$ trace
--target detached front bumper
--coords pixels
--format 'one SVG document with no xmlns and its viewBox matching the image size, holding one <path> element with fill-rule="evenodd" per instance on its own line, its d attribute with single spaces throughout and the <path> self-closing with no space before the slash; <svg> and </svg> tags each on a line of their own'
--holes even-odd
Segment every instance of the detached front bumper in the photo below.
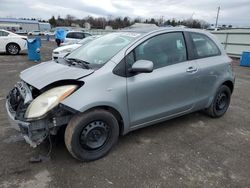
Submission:
<svg viewBox="0 0 250 188">
<path fill-rule="evenodd" d="M 10 123 L 12 127 L 21 132 L 25 140 L 31 147 L 35 147 L 38 145 L 47 137 L 46 124 L 45 124 L 41 122 L 40 123 L 36 122 L 29 122 L 18 120 L 16 118 L 16 113 L 12 111 L 8 99 L 6 102 L 6 109 L 8 114 L 8 118 Z"/>
<path fill-rule="evenodd" d="M 15 119 L 15 113 L 10 111 L 10 109 L 8 101 L 6 101 L 6 105 L 4 106 L 6 106 L 6 110 L 8 114 L 8 119 L 11 126 L 15 129 L 19 131 L 21 131 L 20 126 L 20 125 L 26 127 L 28 127 L 30 123 L 28 122 L 26 122 L 18 120 Z"/>
<path fill-rule="evenodd" d="M 18 83 L 10 92 L 6 100 L 6 109 L 9 117 L 9 121 L 13 128 L 19 130 L 22 134 L 27 143 L 34 147 L 35 147 L 41 143 L 46 139 L 48 135 L 53 134 L 51 135 L 56 135 L 58 130 L 61 125 L 67 124 L 72 116 L 69 112 L 58 106 L 58 107 L 54 109 L 48 114 L 44 117 L 38 119 L 34 119 L 30 120 L 25 118 L 24 115 L 29 105 L 33 99 L 31 93 L 32 92 L 29 88 L 26 83 Z"/>
</svg>

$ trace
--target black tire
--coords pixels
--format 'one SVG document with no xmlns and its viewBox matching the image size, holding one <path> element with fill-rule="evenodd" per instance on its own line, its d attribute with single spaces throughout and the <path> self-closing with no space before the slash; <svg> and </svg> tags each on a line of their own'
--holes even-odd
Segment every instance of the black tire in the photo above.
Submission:
<svg viewBox="0 0 250 188">
<path fill-rule="evenodd" d="M 106 155 L 116 143 L 119 137 L 119 125 L 117 120 L 113 114 L 105 110 L 100 109 L 96 109 L 88 112 L 76 115 L 72 118 L 66 128 L 65 134 L 64 138 L 66 147 L 73 157 L 79 160 L 84 161 L 91 161 L 96 160 Z"/>
<path fill-rule="evenodd" d="M 231 96 L 231 91 L 229 87 L 225 85 L 222 85 L 218 90 L 216 93 L 212 103 L 211 104 L 205 111 L 210 117 L 217 118 L 223 116 L 226 112 L 230 104 Z"/>
<path fill-rule="evenodd" d="M 6 51 L 8 54 L 15 55 L 19 54 L 20 50 L 20 48 L 18 44 L 14 43 L 9 43 L 8 45 L 7 43 L 6 50 Z"/>
</svg>

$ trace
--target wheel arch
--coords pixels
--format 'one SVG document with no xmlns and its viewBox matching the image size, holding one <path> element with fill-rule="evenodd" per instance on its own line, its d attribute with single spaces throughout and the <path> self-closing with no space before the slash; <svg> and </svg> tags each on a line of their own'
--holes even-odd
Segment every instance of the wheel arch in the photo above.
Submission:
<svg viewBox="0 0 250 188">
<path fill-rule="evenodd" d="M 99 106 L 95 106 L 90 108 L 83 112 L 83 113 L 86 112 L 92 111 L 97 109 L 101 109 L 106 110 L 113 114 L 117 120 L 119 125 L 119 134 L 122 135 L 124 134 L 124 120 L 121 114 L 118 110 L 113 107 L 106 105 L 101 105 Z"/>
<path fill-rule="evenodd" d="M 7 52 L 8 52 L 7 49 L 8 45 L 13 44 L 17 45 L 17 46 L 20 52 L 21 48 L 20 45 L 18 43 L 14 42 L 8 42 L 5 47 L 6 51 Z"/>
<path fill-rule="evenodd" d="M 234 89 L 234 83 L 230 80 L 228 80 L 224 82 L 220 85 L 224 85 L 228 87 L 229 87 L 229 88 L 232 94 Z"/>
<path fill-rule="evenodd" d="M 209 107 L 212 102 L 214 98 L 214 96 L 216 93 L 219 87 L 223 86 L 221 85 L 226 85 L 228 88 L 229 86 L 229 88 L 231 92 L 232 93 L 234 89 L 234 81 L 230 80 L 225 80 L 221 82 L 217 85 L 218 86 L 214 88 L 217 88 L 213 91 L 213 95 L 209 98 L 208 102 L 205 107 L 205 108 Z"/>
</svg>

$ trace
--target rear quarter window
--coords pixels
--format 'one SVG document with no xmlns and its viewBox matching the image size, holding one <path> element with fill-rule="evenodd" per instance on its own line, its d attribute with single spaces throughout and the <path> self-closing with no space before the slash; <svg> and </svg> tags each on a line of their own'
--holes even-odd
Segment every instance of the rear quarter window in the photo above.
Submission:
<svg viewBox="0 0 250 188">
<path fill-rule="evenodd" d="M 87 37 L 92 36 L 90 34 L 86 33 L 84 33 L 85 37 Z"/>
<path fill-rule="evenodd" d="M 0 36 L 8 36 L 10 34 L 4 31 L 0 31 Z"/>
<path fill-rule="evenodd" d="M 190 33 L 192 41 L 194 45 L 194 50 L 195 58 L 203 58 L 207 57 L 220 55 L 221 53 L 218 47 L 214 42 L 214 41 L 207 36 L 203 34 L 197 33 Z"/>
</svg>

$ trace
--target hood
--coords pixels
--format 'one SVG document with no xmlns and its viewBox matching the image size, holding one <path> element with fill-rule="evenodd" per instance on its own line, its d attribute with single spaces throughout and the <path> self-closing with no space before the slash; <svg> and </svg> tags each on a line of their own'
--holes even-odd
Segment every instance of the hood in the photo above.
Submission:
<svg viewBox="0 0 250 188">
<path fill-rule="evenodd" d="M 52 51 L 55 52 L 60 52 L 64 50 L 70 50 L 71 51 L 81 46 L 81 44 L 70 44 L 72 45 L 67 45 L 59 47 Z"/>
<path fill-rule="evenodd" d="M 57 63 L 53 61 L 48 61 L 32 67 L 25 70 L 21 72 L 20 77 L 22 80 L 36 88 L 40 90 L 41 89 L 48 85 L 57 81 L 66 80 L 76 80 L 83 77 L 87 76 L 94 72 L 94 70 L 90 70 L 64 65 Z"/>
</svg>

